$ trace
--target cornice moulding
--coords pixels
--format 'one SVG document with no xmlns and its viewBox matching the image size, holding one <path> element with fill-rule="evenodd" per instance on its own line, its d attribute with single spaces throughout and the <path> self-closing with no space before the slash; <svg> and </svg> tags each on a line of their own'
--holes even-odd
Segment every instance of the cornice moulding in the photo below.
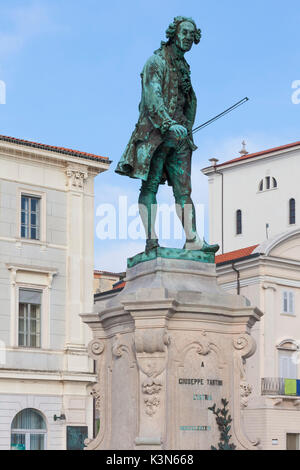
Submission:
<svg viewBox="0 0 300 470">
<path fill-rule="evenodd" d="M 58 273 L 58 269 L 50 267 L 45 267 L 30 265 L 15 264 L 11 263 L 6 263 L 6 266 L 8 270 L 17 271 L 38 272 L 44 274 L 50 274 L 54 275 Z"/>
<path fill-rule="evenodd" d="M 234 161 L 231 163 L 220 163 L 216 168 L 216 170 L 224 172 L 235 167 L 243 165 L 250 165 L 248 164 L 259 162 L 265 159 L 270 159 L 280 157 L 286 158 L 286 154 L 295 152 L 300 150 L 300 146 L 282 150 L 278 151 L 274 151 L 274 152 L 262 155 L 250 157 L 247 159 Z M 212 175 L 216 173 L 217 174 L 214 167 L 210 166 L 211 167 L 206 167 L 201 170 L 203 174 L 208 175 Z"/>
<path fill-rule="evenodd" d="M 70 163 L 78 165 L 82 165 L 88 167 L 92 170 L 97 172 L 97 174 L 102 171 L 109 169 L 111 161 L 110 163 L 109 159 L 107 162 L 88 159 L 83 158 L 65 154 L 57 153 L 53 151 L 49 151 L 41 149 L 35 149 L 30 147 L 26 148 L 20 146 L 12 143 L 8 144 L 6 142 L 0 141 L 0 155 L 6 156 L 10 158 L 13 156 L 16 158 L 24 159 L 29 160 L 27 159 L 37 160 L 44 164 L 46 163 L 61 167 L 65 163 Z"/>
</svg>

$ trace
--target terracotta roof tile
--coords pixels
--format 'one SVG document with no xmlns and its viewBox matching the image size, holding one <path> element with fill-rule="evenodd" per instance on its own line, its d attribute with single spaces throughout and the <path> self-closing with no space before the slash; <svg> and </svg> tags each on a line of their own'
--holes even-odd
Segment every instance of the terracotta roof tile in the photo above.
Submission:
<svg viewBox="0 0 300 470">
<path fill-rule="evenodd" d="M 113 286 L 113 290 L 120 289 L 120 288 L 124 288 L 126 284 L 126 282 L 124 281 L 120 281 L 116 283 Z"/>
<path fill-rule="evenodd" d="M 217 264 L 225 262 L 245 257 L 250 255 L 258 245 L 255 245 L 248 247 L 218 255 L 215 258 L 216 265 Z"/>
<path fill-rule="evenodd" d="M 0 135 L 0 141 L 4 141 L 9 142 L 16 144 L 23 145 L 44 150 L 78 157 L 87 159 L 101 161 L 107 163 L 111 163 L 107 156 L 105 157 L 76 150 L 66 148 L 62 147 L 52 146 L 35 142 L 25 140 L 7 136 Z"/>
<path fill-rule="evenodd" d="M 122 278 L 120 277 L 125 277 L 125 274 L 127 273 L 121 272 L 123 273 L 119 273 L 104 271 L 98 270 L 94 270 L 94 275 L 106 275 L 116 277 Z"/>
</svg>

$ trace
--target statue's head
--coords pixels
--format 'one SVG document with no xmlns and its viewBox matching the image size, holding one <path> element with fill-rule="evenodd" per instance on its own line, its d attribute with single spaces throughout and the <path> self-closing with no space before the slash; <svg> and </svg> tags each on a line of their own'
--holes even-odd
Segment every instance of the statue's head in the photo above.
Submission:
<svg viewBox="0 0 300 470">
<path fill-rule="evenodd" d="M 197 28 L 196 24 L 192 18 L 179 16 L 174 18 L 174 20 L 169 26 L 166 32 L 166 35 L 168 39 L 168 44 L 175 43 L 181 50 L 185 52 L 189 51 L 192 47 L 193 43 L 198 44 L 201 38 L 201 30 Z"/>
</svg>

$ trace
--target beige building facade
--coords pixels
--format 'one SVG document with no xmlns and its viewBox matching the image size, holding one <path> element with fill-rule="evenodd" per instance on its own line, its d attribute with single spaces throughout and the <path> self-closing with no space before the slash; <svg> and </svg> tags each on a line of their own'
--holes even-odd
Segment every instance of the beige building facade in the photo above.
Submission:
<svg viewBox="0 0 300 470">
<path fill-rule="evenodd" d="M 108 291 L 113 289 L 115 284 L 119 282 L 125 275 L 127 273 L 114 273 L 105 271 L 95 270 L 94 273 L 94 294 L 97 294 Z"/>
<path fill-rule="evenodd" d="M 253 386 L 247 407 L 243 410 L 245 428 L 251 439 L 259 438 L 261 447 L 265 449 L 299 449 L 300 425 L 300 394 L 295 389 L 290 392 L 286 387 L 286 379 L 293 380 L 300 378 L 300 328 L 299 313 L 300 291 L 300 229 L 295 229 L 284 233 L 255 247 L 250 247 L 248 254 L 240 250 L 217 257 L 218 284 L 229 293 L 237 293 L 251 300 L 252 304 L 258 306 L 264 314 L 260 322 L 253 327 L 252 334 L 257 343 L 257 353 L 247 361 L 246 379 Z"/>
<path fill-rule="evenodd" d="M 94 246 L 93 242 L 94 206 L 94 177 L 109 168 L 110 163 L 107 158 L 68 149 L 44 145 L 8 137 L 0 136 L 0 335 L 0 449 L 65 449 L 71 446 L 78 446 L 85 436 L 90 438 L 93 433 L 93 401 L 89 389 L 95 380 L 93 362 L 88 358 L 86 347 L 90 334 L 87 328 L 82 324 L 79 314 L 92 308 L 93 296 Z"/>
</svg>

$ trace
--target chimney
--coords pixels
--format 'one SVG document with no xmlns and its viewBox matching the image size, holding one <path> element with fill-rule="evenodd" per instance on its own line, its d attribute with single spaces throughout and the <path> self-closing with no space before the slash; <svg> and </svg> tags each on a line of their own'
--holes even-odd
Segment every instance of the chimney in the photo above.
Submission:
<svg viewBox="0 0 300 470">
<path fill-rule="evenodd" d="M 211 161 L 211 166 L 216 167 L 216 165 L 219 160 L 220 159 L 214 158 L 209 159 L 210 163 Z"/>
</svg>

